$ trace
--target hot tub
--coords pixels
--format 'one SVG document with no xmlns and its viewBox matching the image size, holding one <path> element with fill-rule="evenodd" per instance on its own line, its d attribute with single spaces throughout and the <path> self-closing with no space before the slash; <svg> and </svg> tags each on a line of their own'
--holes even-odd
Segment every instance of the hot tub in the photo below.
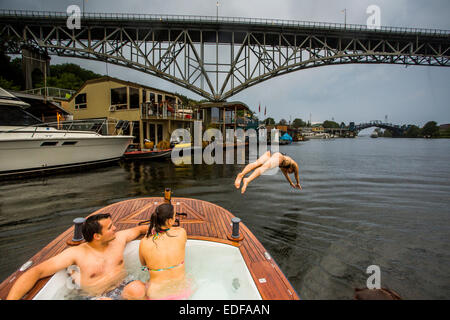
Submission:
<svg viewBox="0 0 450 320">
<path fill-rule="evenodd" d="M 194 300 L 261 300 L 261 297 L 241 254 L 238 248 L 230 245 L 215 242 L 200 240 L 188 240 L 186 246 L 186 252 L 185 265 L 187 277 L 191 278 L 193 293 L 189 299 Z M 55 274 L 35 296 L 33 300 L 55 300 L 80 299 L 83 297 L 77 295 L 71 280 L 65 269 Z M 135 240 L 127 244 L 124 253 L 124 261 L 129 279 L 145 281 L 149 280 L 149 272 L 141 270 L 138 253 L 139 245 L 140 240 Z"/>
</svg>

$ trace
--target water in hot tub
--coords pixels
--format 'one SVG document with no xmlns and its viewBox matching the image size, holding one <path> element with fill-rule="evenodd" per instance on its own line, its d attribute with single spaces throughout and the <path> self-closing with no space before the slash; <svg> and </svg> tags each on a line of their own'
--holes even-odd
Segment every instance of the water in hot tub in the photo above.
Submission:
<svg viewBox="0 0 450 320">
<path fill-rule="evenodd" d="M 237 300 L 242 299 L 253 300 L 257 300 L 261 299 L 256 287 L 241 255 L 238 248 L 229 245 L 205 241 L 193 240 L 188 240 L 186 247 L 186 255 L 185 260 L 186 276 L 190 281 L 192 294 L 188 299 L 195 300 Z M 128 281 L 139 280 L 145 282 L 149 281 L 149 275 L 148 271 L 143 271 L 140 264 L 138 253 L 139 241 L 137 240 L 129 243 L 125 249 L 124 254 L 125 267 L 128 274 L 125 280 Z M 83 299 L 77 290 L 71 290 L 64 286 L 50 299 Z M 111 297 L 114 299 L 121 299 L 120 290 L 116 290 Z"/>
</svg>

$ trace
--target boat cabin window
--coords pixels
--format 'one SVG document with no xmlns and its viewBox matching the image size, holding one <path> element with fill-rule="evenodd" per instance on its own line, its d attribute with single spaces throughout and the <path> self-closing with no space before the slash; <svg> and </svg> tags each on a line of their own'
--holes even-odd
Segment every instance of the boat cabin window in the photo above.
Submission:
<svg viewBox="0 0 450 320">
<path fill-rule="evenodd" d="M 83 94 L 78 94 L 75 98 L 75 109 L 86 109 L 87 107 L 87 98 L 86 93 L 81 93 Z"/>
<path fill-rule="evenodd" d="M 134 88 L 130 87 L 129 91 L 130 97 L 130 109 L 138 109 L 139 107 L 139 89 Z"/>
<path fill-rule="evenodd" d="M 41 146 L 56 146 L 58 143 L 58 141 L 48 141 L 41 143 Z"/>
<path fill-rule="evenodd" d="M 123 109 L 127 109 L 128 100 L 127 99 L 127 89 L 126 87 L 123 87 L 119 88 L 115 88 L 111 89 L 111 106 L 115 106 L 117 110 Z"/>
<path fill-rule="evenodd" d="M 36 125 L 42 123 L 41 121 L 29 113 L 24 110 L 20 107 L 16 106 L 4 105 L 0 105 L 0 125 L 5 126 L 25 126 Z"/>
</svg>

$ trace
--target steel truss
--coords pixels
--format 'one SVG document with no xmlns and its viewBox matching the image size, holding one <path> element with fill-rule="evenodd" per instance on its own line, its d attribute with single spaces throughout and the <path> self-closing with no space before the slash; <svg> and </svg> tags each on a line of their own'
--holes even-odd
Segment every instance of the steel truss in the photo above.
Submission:
<svg viewBox="0 0 450 320">
<path fill-rule="evenodd" d="M 69 30 L 66 25 L 67 17 L 55 16 L 50 20 L 40 15 L 36 16 L 21 12 L 19 17 L 0 11 L 0 37 L 6 42 L 8 53 L 19 53 L 22 46 L 38 48 L 47 54 L 96 60 L 127 67 L 159 77 L 186 88 L 212 101 L 223 101 L 249 87 L 274 77 L 304 69 L 329 65 L 354 63 L 450 66 L 450 32 L 428 33 L 423 31 L 371 30 L 362 27 L 358 29 L 340 25 L 326 28 L 320 26 L 284 26 L 247 22 L 231 22 L 204 20 L 179 21 L 174 19 L 136 19 L 128 16 L 122 19 L 104 19 L 88 16 L 81 20 L 81 29 Z"/>
</svg>

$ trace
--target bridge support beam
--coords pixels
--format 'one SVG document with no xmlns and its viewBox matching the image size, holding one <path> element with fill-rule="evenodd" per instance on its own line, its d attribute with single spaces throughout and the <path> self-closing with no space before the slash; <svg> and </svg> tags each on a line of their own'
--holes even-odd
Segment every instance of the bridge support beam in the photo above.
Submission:
<svg viewBox="0 0 450 320">
<path fill-rule="evenodd" d="M 32 75 L 34 70 L 40 70 L 44 77 L 44 83 L 46 83 L 46 79 L 50 74 L 50 57 L 41 53 L 37 50 L 31 48 L 27 48 L 23 47 L 22 50 L 22 66 L 23 74 L 25 81 L 26 90 L 33 89 L 33 82 Z"/>
</svg>

